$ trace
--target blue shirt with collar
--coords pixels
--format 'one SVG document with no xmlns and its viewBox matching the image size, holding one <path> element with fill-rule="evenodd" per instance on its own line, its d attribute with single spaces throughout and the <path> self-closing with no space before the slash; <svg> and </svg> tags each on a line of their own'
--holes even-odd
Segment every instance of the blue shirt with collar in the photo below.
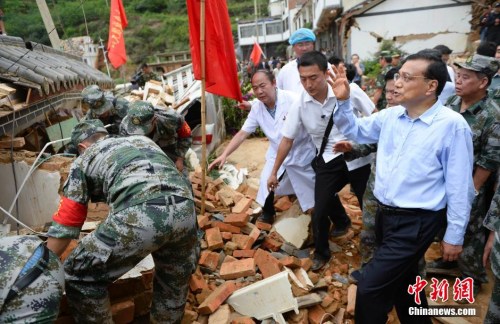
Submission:
<svg viewBox="0 0 500 324">
<path fill-rule="evenodd" d="M 473 151 L 471 129 L 461 115 L 445 107 L 438 101 L 418 118 L 411 119 L 402 105 L 383 110 L 371 116 L 359 119 L 354 117 L 349 100 L 340 102 L 334 114 L 335 124 L 346 137 L 361 144 L 378 143 L 376 178 L 374 194 L 381 203 L 391 206 L 406 208 L 418 208 L 436 211 L 446 207 L 448 224 L 444 239 L 447 244 L 463 245 L 463 238 L 468 221 L 474 192 L 472 176 L 473 168 Z"/>
</svg>

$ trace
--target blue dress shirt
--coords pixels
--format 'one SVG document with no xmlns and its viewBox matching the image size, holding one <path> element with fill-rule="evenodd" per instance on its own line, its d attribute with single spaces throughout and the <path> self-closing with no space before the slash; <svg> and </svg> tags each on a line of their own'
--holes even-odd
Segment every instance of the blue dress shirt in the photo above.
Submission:
<svg viewBox="0 0 500 324">
<path fill-rule="evenodd" d="M 334 123 L 346 137 L 361 144 L 378 143 L 376 177 L 374 195 L 382 203 L 390 206 L 406 208 L 418 208 L 436 211 L 446 207 L 448 223 L 444 241 L 454 245 L 461 245 L 469 217 L 474 191 L 472 175 L 473 171 L 473 150 L 471 130 L 464 118 L 459 114 L 445 107 L 438 101 L 420 117 L 411 119 L 403 105 L 383 110 L 366 118 L 355 118 L 349 101 L 339 101 L 339 106 L 334 113 Z"/>
</svg>

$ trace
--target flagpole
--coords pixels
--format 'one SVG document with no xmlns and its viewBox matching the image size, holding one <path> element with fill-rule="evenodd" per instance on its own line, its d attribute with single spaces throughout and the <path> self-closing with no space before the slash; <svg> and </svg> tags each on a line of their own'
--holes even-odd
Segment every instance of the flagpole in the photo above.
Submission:
<svg viewBox="0 0 500 324">
<path fill-rule="evenodd" d="M 201 215 L 205 214 L 205 193 L 206 163 L 206 100 L 205 96 L 206 82 L 205 41 L 205 0 L 201 0 L 200 19 L 200 48 L 201 70 L 201 118 L 202 140 L 202 158 L 201 162 L 202 172 L 202 186 L 201 209 Z"/>
</svg>

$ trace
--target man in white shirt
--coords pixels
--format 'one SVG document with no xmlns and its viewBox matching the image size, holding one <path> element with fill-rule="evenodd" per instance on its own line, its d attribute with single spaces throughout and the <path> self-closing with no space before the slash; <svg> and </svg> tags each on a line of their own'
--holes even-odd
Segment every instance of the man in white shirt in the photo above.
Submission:
<svg viewBox="0 0 500 324">
<path fill-rule="evenodd" d="M 301 83 L 297 68 L 297 60 L 300 60 L 301 56 L 306 53 L 314 50 L 314 44 L 316 40 L 316 37 L 312 30 L 305 28 L 300 28 L 291 35 L 289 42 L 293 49 L 296 59 L 289 62 L 282 68 L 277 78 L 276 82 L 279 89 L 288 90 L 299 94 L 304 89 Z"/>
<path fill-rule="evenodd" d="M 299 65 L 300 82 L 305 90 L 289 109 L 287 120 L 282 130 L 283 137 L 280 143 L 275 163 L 268 181 L 268 190 L 275 190 L 278 186 L 277 172 L 291 149 L 295 138 L 299 137 L 302 126 L 311 137 L 317 150 L 320 151 L 327 126 L 337 103 L 337 99 L 327 81 L 328 77 L 327 73 L 328 67 L 327 61 L 324 55 L 317 51 L 307 52 L 302 56 Z M 317 159 L 315 190 L 315 210 L 312 217 L 312 222 L 315 248 L 313 260 L 312 270 L 317 271 L 327 263 L 330 258 L 329 241 L 330 222 L 334 222 L 336 233 L 345 233 L 352 223 L 344 210 L 337 207 L 338 199 L 335 195 L 349 182 L 347 167 L 342 154 L 333 151 L 333 144 L 345 138 L 336 127 L 332 127 L 331 131 L 327 138 L 324 151 Z"/>
</svg>

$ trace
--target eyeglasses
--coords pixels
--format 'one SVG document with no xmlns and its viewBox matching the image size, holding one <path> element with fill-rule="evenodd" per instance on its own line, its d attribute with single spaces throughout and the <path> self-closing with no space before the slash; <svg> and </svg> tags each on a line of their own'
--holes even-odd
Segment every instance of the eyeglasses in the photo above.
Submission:
<svg viewBox="0 0 500 324">
<path fill-rule="evenodd" d="M 402 75 L 398 73 L 395 73 L 394 76 L 394 81 L 396 82 L 401 79 L 406 83 L 416 78 L 417 78 L 430 79 L 424 76 L 413 76 L 408 74 L 404 74 Z"/>
</svg>

